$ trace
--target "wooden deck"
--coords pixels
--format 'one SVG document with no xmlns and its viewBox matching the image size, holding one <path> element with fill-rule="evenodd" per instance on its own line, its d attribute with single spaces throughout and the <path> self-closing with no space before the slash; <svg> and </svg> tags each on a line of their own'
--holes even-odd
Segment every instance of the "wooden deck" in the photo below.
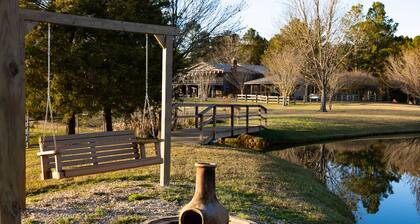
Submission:
<svg viewBox="0 0 420 224">
<path fill-rule="evenodd" d="M 267 121 L 264 116 L 267 112 L 267 109 L 263 106 L 259 105 L 233 104 L 206 104 L 184 103 L 173 104 L 173 124 L 176 130 L 172 132 L 172 142 L 183 144 L 208 144 L 218 139 L 233 137 L 248 133 L 256 133 L 262 130 Z M 183 123 L 187 123 L 187 125 L 182 125 Z"/>
</svg>

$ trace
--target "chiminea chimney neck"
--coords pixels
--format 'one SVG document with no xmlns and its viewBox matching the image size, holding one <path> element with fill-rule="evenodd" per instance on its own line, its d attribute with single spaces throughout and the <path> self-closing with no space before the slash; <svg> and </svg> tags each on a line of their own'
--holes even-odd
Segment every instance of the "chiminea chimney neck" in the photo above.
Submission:
<svg viewBox="0 0 420 224">
<path fill-rule="evenodd" d="M 195 164 L 196 170 L 196 190 L 194 195 L 194 199 L 195 198 L 199 200 L 213 201 L 217 201 L 215 189 L 215 174 L 216 164 L 206 163 L 197 163 Z"/>
<path fill-rule="evenodd" d="M 180 224 L 229 224 L 229 216 L 228 212 L 218 201 L 216 196 L 215 185 L 215 176 L 216 164 L 210 163 L 195 163 L 196 171 L 196 187 L 194 196 L 191 202 L 182 209 L 180 213 Z"/>
</svg>

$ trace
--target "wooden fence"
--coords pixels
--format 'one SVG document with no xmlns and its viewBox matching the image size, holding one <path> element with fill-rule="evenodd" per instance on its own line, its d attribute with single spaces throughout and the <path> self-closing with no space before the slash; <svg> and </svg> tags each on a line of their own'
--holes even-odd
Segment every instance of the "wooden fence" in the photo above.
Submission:
<svg viewBox="0 0 420 224">
<path fill-rule="evenodd" d="M 256 95 L 242 94 L 238 94 L 236 98 L 238 102 L 253 102 L 257 103 L 276 104 L 284 104 L 284 101 L 286 101 L 286 105 L 290 104 L 291 102 L 294 103 L 295 103 L 295 101 L 289 97 L 275 96 Z"/>
</svg>

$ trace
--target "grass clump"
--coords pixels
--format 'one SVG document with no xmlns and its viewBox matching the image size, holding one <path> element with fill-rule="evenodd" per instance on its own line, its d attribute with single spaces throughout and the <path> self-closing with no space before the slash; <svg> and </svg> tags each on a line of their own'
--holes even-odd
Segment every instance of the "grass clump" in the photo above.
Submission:
<svg viewBox="0 0 420 224">
<path fill-rule="evenodd" d="M 152 199 L 156 197 L 156 195 L 152 194 L 144 193 L 140 193 L 142 194 L 133 194 L 128 196 L 128 200 L 129 202 L 138 201 L 147 200 Z"/>
<path fill-rule="evenodd" d="M 146 221 L 146 218 L 141 216 L 135 215 L 131 216 L 121 216 L 117 218 L 113 221 L 112 220 L 111 224 L 135 224 Z"/>
<path fill-rule="evenodd" d="M 55 224 L 74 224 L 78 223 L 77 219 L 70 217 L 62 217 L 58 218 L 55 222 Z"/>
</svg>

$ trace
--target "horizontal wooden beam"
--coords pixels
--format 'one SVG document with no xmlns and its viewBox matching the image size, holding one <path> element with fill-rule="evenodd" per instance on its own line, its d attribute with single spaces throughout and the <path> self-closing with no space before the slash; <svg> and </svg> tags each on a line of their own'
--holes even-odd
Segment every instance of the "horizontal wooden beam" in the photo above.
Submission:
<svg viewBox="0 0 420 224">
<path fill-rule="evenodd" d="M 201 103 L 174 103 L 172 106 L 173 110 L 174 109 L 181 107 L 204 107 L 215 106 L 220 108 L 221 107 L 229 107 L 233 106 L 237 108 L 243 108 L 247 107 L 252 108 L 261 108 L 266 111 L 267 109 L 265 106 L 257 104 L 219 104 Z"/>
<path fill-rule="evenodd" d="M 162 35 L 169 35 L 174 36 L 179 34 L 179 30 L 175 27 L 158 25 L 129 22 L 120 21 L 105 19 L 96 18 L 85 16 L 80 16 L 67 14 L 63 14 L 45 11 L 25 9 L 20 9 L 20 15 L 23 20 L 27 21 L 40 22 L 44 22 L 56 24 L 73 26 L 98 29 L 118 31 L 132 32 L 137 33 L 144 33 Z"/>
</svg>

